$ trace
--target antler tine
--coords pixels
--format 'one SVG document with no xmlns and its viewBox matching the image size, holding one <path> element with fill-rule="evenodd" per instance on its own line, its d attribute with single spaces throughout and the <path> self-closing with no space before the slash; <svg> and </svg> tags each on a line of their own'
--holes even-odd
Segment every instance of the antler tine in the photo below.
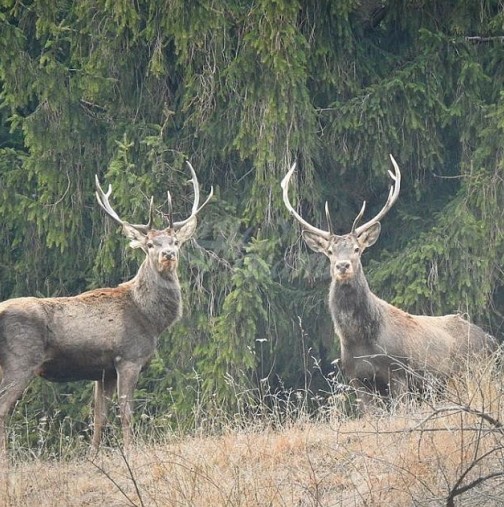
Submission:
<svg viewBox="0 0 504 507">
<path fill-rule="evenodd" d="M 154 198 L 155 197 L 151 196 L 149 207 L 149 218 L 148 223 L 146 227 L 149 229 L 151 229 L 154 221 Z"/>
<path fill-rule="evenodd" d="M 196 209 L 195 210 L 192 214 L 192 216 L 196 215 L 209 201 L 213 196 L 214 190 L 212 184 L 209 194 L 203 204 Z M 193 208 L 194 210 L 194 205 Z"/>
<path fill-rule="evenodd" d="M 188 218 L 182 221 L 176 222 L 174 224 L 174 229 L 178 229 L 187 223 L 195 217 L 199 212 L 202 208 L 203 209 L 213 196 L 214 191 L 213 186 L 211 186 L 209 194 L 206 199 L 202 205 L 195 209 L 195 207 L 193 204 L 193 210 Z"/>
<path fill-rule="evenodd" d="M 325 208 L 326 218 L 328 226 L 328 231 L 330 235 L 333 235 L 333 228 L 332 221 L 330 215 L 328 204 L 327 200 L 325 203 Z"/>
<path fill-rule="evenodd" d="M 154 209 L 153 196 L 150 200 L 149 221 L 147 225 L 139 224 L 131 224 L 121 219 L 112 207 L 109 201 L 109 198 L 112 193 L 112 187 L 109 183 L 108 192 L 104 193 L 100 185 L 97 175 L 95 174 L 96 191 L 95 194 L 100 205 L 105 212 L 118 223 L 123 226 L 126 224 L 144 234 L 151 228 L 154 215 Z"/>
<path fill-rule="evenodd" d="M 296 211 L 291 204 L 289 200 L 288 193 L 288 188 L 290 179 L 296 167 L 296 163 L 294 163 L 289 170 L 283 179 L 281 185 L 283 192 L 283 199 L 284 203 L 288 210 L 305 229 L 313 233 L 326 239 L 330 239 L 331 235 L 331 231 L 326 231 L 319 229 L 305 221 Z"/>
<path fill-rule="evenodd" d="M 190 170 L 192 176 L 191 180 L 193 184 L 194 194 L 194 199 L 192 208 L 191 215 L 195 214 L 199 204 L 200 195 L 199 188 L 199 184 L 196 173 L 193 167 L 189 161 L 186 161 L 187 164 Z"/>
<path fill-rule="evenodd" d="M 195 171 L 190 162 L 186 161 L 189 168 L 192 176 L 191 180 L 193 184 L 194 194 L 194 199 L 190 216 L 186 219 L 182 221 L 174 222 L 172 226 L 176 229 L 179 229 L 193 219 L 209 201 L 213 195 L 213 186 L 211 186 L 210 192 L 207 198 L 201 206 L 199 206 L 200 197 L 199 184 Z"/>
<path fill-rule="evenodd" d="M 109 183 L 109 185 L 107 193 L 104 193 L 100 185 L 99 180 L 97 175 L 95 174 L 96 191 L 95 194 L 99 204 L 106 213 L 117 222 L 123 226 L 124 222 L 113 209 L 109 202 L 109 198 L 112 192 L 112 187 Z"/>
<path fill-rule="evenodd" d="M 152 195 L 149 202 L 149 219 L 147 224 L 146 225 L 142 224 L 130 224 L 131 226 L 145 234 L 151 229 L 154 221 L 154 198 Z"/>
<path fill-rule="evenodd" d="M 355 229 L 358 223 L 361 219 L 364 213 L 366 206 L 366 201 L 363 201 L 363 203 L 361 209 L 359 213 L 356 217 L 354 221 L 352 226 L 351 233 L 355 233 Z"/>
<path fill-rule="evenodd" d="M 386 202 L 384 206 L 378 214 L 372 219 L 366 223 L 357 228 L 353 232 L 357 235 L 361 234 L 370 227 L 381 220 L 391 208 L 397 199 L 400 191 L 401 175 L 399 167 L 393 156 L 390 154 L 390 158 L 394 167 L 394 173 L 388 171 L 389 175 L 394 182 L 390 188 L 388 197 Z"/>
<path fill-rule="evenodd" d="M 168 220 L 169 227 L 172 231 L 173 227 L 173 208 L 171 195 L 170 191 L 167 191 L 167 192 L 168 214 L 166 216 Z"/>
</svg>

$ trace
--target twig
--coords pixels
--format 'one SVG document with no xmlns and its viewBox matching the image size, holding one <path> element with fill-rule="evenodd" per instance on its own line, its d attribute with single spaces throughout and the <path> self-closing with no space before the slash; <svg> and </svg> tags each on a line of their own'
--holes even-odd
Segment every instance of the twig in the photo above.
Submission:
<svg viewBox="0 0 504 507">
<path fill-rule="evenodd" d="M 460 485 L 470 471 L 480 462 L 492 454 L 504 448 L 500 446 L 490 450 L 472 461 L 472 462 L 460 476 L 451 490 L 447 499 L 447 507 L 454 507 L 454 498 L 462 494 L 489 479 L 501 476 L 504 476 L 504 471 L 492 473 L 483 477 L 479 477 L 468 484 L 464 486 L 460 486 Z"/>
<path fill-rule="evenodd" d="M 498 477 L 504 476 L 504 472 L 495 472 L 483 477 L 479 477 L 467 485 L 452 491 L 449 496 L 447 500 L 447 507 L 454 507 L 453 499 L 457 496 L 469 490 L 483 482 L 490 479 Z"/>
<path fill-rule="evenodd" d="M 130 465 L 126 455 L 116 436 L 114 435 L 118 449 L 125 464 L 128 471 L 129 476 L 134 486 L 136 494 L 140 503 L 140 507 L 145 507 L 139 487 L 133 471 Z M 129 502 L 133 507 L 138 507 L 136 503 L 132 501 L 128 495 L 118 483 L 104 468 L 99 466 L 95 462 L 90 460 L 92 464 L 106 476 Z"/>
<path fill-rule="evenodd" d="M 491 416 L 487 413 L 476 409 L 474 409 L 469 406 L 457 405 L 442 407 L 436 409 L 419 423 L 416 427 L 411 430 L 417 429 L 428 421 L 435 417 L 443 412 L 463 412 L 480 417 L 480 418 L 489 423 L 497 430 L 502 433 L 504 433 L 503 425 L 500 421 Z"/>
<path fill-rule="evenodd" d="M 419 432 L 424 433 L 435 433 L 437 432 L 441 433 L 445 432 L 452 433 L 461 429 L 457 426 L 437 428 L 420 428 L 418 425 L 414 427 L 406 427 L 395 430 L 380 430 L 380 434 L 385 435 L 389 435 L 409 433 Z M 369 435 L 376 435 L 376 430 L 357 430 L 345 431 L 339 430 L 339 434 L 344 435 L 360 435 L 364 436 Z M 481 427 L 468 427 L 464 426 L 464 431 L 473 432 L 481 432 L 483 431 Z M 490 428 L 484 431 L 489 434 L 496 432 L 502 433 L 503 432 L 499 429 Z"/>
<path fill-rule="evenodd" d="M 464 39 L 469 42 L 474 42 L 478 43 L 491 42 L 495 41 L 504 42 L 504 36 L 485 36 L 487 37 L 481 36 L 466 36 Z"/>
<path fill-rule="evenodd" d="M 119 445 L 119 448 L 121 456 L 127 468 L 130 477 L 135 489 L 138 498 L 140 502 L 141 507 L 145 507 L 140 491 L 138 484 L 132 469 L 127 458 L 127 457 L 124 452 L 122 446 Z"/>
<path fill-rule="evenodd" d="M 118 482 L 102 467 L 98 465 L 98 464 L 91 460 L 89 460 L 92 465 L 105 475 L 106 478 L 111 481 L 111 482 L 117 489 L 126 499 L 129 503 L 131 505 L 134 507 L 138 507 L 136 503 L 132 501 L 128 494 L 127 494 Z"/>
</svg>

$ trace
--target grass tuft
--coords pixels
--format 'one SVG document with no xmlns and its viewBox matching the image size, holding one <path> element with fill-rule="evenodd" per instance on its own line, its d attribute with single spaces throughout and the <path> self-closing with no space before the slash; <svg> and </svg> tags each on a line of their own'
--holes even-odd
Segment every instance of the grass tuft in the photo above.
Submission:
<svg viewBox="0 0 504 507">
<path fill-rule="evenodd" d="M 97 456 L 88 456 L 86 445 L 78 440 L 74 447 L 62 447 L 62 456 L 41 457 L 34 453 L 14 447 L 9 469 L 4 469 L 0 483 L 1 506 L 132 506 L 301 506 L 435 506 L 495 506 L 504 504 L 504 420 L 503 375 L 498 357 L 481 364 L 474 364 L 449 381 L 443 393 L 420 400 L 416 397 L 359 418 L 347 415 L 348 395 L 339 384 L 315 413 L 307 408 L 311 393 L 294 393 L 276 397 L 265 389 L 266 397 L 232 417 L 214 413 L 220 420 L 210 420 L 204 413 L 200 413 L 201 430 L 190 434 L 173 432 L 151 438 L 147 433 L 138 434 L 136 447 L 126 456 L 117 446 L 105 447 Z"/>
</svg>

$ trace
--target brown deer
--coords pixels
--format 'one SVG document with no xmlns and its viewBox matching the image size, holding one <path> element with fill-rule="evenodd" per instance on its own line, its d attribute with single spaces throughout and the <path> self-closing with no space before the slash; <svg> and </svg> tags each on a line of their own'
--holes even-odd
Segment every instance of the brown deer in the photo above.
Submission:
<svg viewBox="0 0 504 507">
<path fill-rule="evenodd" d="M 467 321 L 457 314 L 442 316 L 411 315 L 379 298 L 370 291 L 361 263 L 361 254 L 378 240 L 381 228 L 380 221 L 399 197 L 401 174 L 395 159 L 390 155 L 395 172 L 388 171 L 393 181 L 386 204 L 376 216 L 361 226 L 357 226 L 365 211 L 365 201 L 353 224 L 350 233 L 340 236 L 333 233 L 327 203 L 325 208 L 328 225 L 328 231 L 316 228 L 303 219 L 291 205 L 288 195 L 289 182 L 296 167 L 294 163 L 281 183 L 284 203 L 289 211 L 303 227 L 303 238 L 312 250 L 325 254 L 330 260 L 331 281 L 329 295 L 329 306 L 336 334 L 340 337 L 342 370 L 352 386 L 359 390 L 360 408 L 365 409 L 374 395 L 398 397 L 407 391 L 414 384 L 421 386 L 422 380 L 429 377 L 444 378 L 458 367 L 470 355 L 494 350 L 495 344 L 494 339 L 477 326 Z"/>
<path fill-rule="evenodd" d="M 182 316 L 181 290 L 177 274 L 177 267 L 180 246 L 192 236 L 196 228 L 198 212 L 207 204 L 213 193 L 213 187 L 205 202 L 199 207 L 199 184 L 193 167 L 187 161 L 192 177 L 194 200 L 190 217 L 175 223 L 172 216 L 171 197 L 168 191 L 168 227 L 158 231 L 152 227 L 154 214 L 153 199 L 150 200 L 149 220 L 146 225 L 133 225 L 121 219 L 108 202 L 113 188 L 104 193 L 96 176 L 96 196 L 99 204 L 107 214 L 122 226 L 123 233 L 130 239 L 132 248 L 142 248 L 146 257 L 134 278 L 114 288 L 94 289 L 73 297 L 55 297 L 47 298 L 25 297 L 8 300 L 0 304 L 0 366 L 4 375 L 0 386 L 0 452 L 6 450 L 6 419 L 31 380 L 36 375 L 53 382 L 95 380 L 93 448 L 98 449 L 107 411 L 107 402 L 117 390 L 124 445 L 127 450 L 132 444 L 131 423 L 133 408 L 133 393 L 140 373 L 154 354 L 159 335 Z"/>
</svg>

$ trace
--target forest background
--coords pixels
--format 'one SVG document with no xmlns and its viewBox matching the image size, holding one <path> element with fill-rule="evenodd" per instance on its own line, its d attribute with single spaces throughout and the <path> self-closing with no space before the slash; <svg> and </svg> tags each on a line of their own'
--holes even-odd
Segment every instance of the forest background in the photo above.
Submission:
<svg viewBox="0 0 504 507">
<path fill-rule="evenodd" d="M 297 226 L 282 204 L 280 182 L 291 162 L 298 161 L 294 201 L 305 218 L 324 228 L 323 202 L 328 201 L 337 233 L 347 233 L 364 199 L 370 216 L 384 204 L 388 190 L 389 152 L 399 161 L 403 177 L 400 199 L 384 221 L 381 239 L 362 259 L 374 293 L 410 312 L 436 314 L 461 311 L 502 341 L 504 334 L 504 180 L 504 6 L 501 0 L 312 0 L 116 1 L 83 0 L 25 1 L 1 0 L 0 23 L 0 300 L 26 295 L 69 296 L 94 287 L 115 285 L 134 276 L 142 257 L 128 247 L 117 226 L 102 213 L 94 197 L 94 174 L 114 188 L 114 206 L 126 220 L 145 221 L 151 194 L 161 209 L 170 188 L 176 212 L 186 216 L 192 201 L 184 160 L 194 165 L 204 194 L 213 184 L 217 194 L 201 214 L 196 240 L 185 246 L 180 268 L 185 303 L 183 319 L 159 339 L 159 353 L 142 377 L 136 394 L 138 422 L 152 428 L 182 427 L 190 431 L 202 412 L 207 418 L 249 409 L 260 398 L 297 396 L 314 404 L 323 403 L 340 379 L 332 362 L 339 352 L 325 301 L 330 280 L 327 259 L 307 251 Z M 37 381 L 30 387 L 13 418 L 23 425 L 27 445 L 36 444 L 42 426 L 50 419 L 56 440 L 64 433 L 90 431 L 91 383 L 53 384 Z"/>
</svg>

